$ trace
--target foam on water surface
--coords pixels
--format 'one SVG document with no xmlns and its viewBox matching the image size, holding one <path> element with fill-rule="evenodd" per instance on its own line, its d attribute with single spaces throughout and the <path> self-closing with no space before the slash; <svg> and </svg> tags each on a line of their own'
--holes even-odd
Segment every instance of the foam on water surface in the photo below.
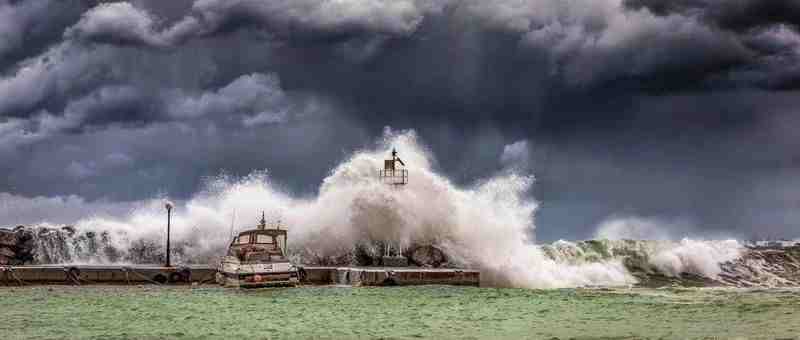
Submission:
<svg viewBox="0 0 800 340">
<path fill-rule="evenodd" d="M 0 288 L 0 318 L 14 322 L 0 323 L 0 333 L 14 339 L 181 339 L 191 338 L 220 339 L 265 337 L 283 339 L 420 339 L 555 339 L 591 338 L 618 339 L 791 339 L 800 334 L 797 306 L 800 302 L 800 292 L 795 290 L 685 289 L 564 289 L 554 290 L 494 289 L 442 286 L 379 288 L 313 287 L 243 291 L 212 287 L 147 287 L 58 286 L 48 287 Z"/>
</svg>

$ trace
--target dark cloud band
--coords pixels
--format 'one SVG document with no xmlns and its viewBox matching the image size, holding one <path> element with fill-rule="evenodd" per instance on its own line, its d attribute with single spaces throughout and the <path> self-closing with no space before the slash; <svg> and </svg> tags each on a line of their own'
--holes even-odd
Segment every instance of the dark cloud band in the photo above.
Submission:
<svg viewBox="0 0 800 340">
<path fill-rule="evenodd" d="M 503 168 L 512 159 L 537 172 L 543 221 L 571 225 L 565 233 L 579 236 L 586 225 L 621 211 L 657 215 L 692 214 L 709 225 L 742 224 L 759 216 L 725 216 L 726 206 L 760 205 L 767 201 L 762 193 L 756 203 L 743 190 L 773 190 L 780 185 L 764 180 L 777 173 L 789 183 L 796 183 L 785 173 L 796 167 L 797 150 L 783 125 L 795 126 L 796 92 L 800 83 L 800 8 L 795 1 L 619 0 L 576 2 L 557 0 L 362 0 L 340 1 L 307 0 L 57 1 L 5 1 L 0 1 L 0 190 L 23 196 L 81 195 L 89 199 L 137 200 L 165 191 L 186 197 L 196 190 L 203 178 L 227 170 L 239 176 L 257 168 L 269 168 L 295 191 L 311 190 L 336 161 L 378 135 L 385 125 L 417 129 L 442 161 L 441 169 L 457 181 L 467 182 Z M 705 200 L 703 192 L 718 192 L 728 200 Z M 585 214 L 560 213 L 574 207 Z M 608 184 L 589 175 L 594 169 Z M 689 205 L 682 192 L 694 195 Z M 771 222 L 782 212 L 769 212 Z"/>
</svg>

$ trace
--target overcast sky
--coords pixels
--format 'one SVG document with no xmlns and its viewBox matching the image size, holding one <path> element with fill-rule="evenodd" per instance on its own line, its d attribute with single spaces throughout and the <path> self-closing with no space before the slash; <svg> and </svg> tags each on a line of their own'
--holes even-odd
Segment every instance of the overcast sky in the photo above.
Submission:
<svg viewBox="0 0 800 340">
<path fill-rule="evenodd" d="M 0 226 L 26 222 L 45 212 L 23 207 L 103 207 L 117 211 L 124 203 L 163 195 L 184 200 L 200 189 L 205 178 L 223 172 L 239 177 L 266 168 L 274 179 L 295 195 L 313 196 L 324 176 L 352 151 L 373 144 L 384 128 L 414 129 L 436 156 L 438 170 L 463 186 L 502 171 L 507 162 L 522 164 L 538 178 L 532 195 L 541 203 L 537 218 L 539 240 L 590 238 L 601 221 L 616 217 L 635 216 L 660 220 L 688 234 L 745 237 L 800 237 L 800 4 L 794 0 L 201 0 L 80 1 L 76 0 L 0 0 L 0 204 Z M 70 219 L 86 211 L 70 208 Z"/>
</svg>

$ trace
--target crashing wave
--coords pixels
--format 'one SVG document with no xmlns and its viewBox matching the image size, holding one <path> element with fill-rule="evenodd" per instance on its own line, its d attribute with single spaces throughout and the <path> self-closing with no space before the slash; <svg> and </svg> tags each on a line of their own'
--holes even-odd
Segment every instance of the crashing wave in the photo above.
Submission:
<svg viewBox="0 0 800 340">
<path fill-rule="evenodd" d="M 656 287 L 673 286 L 723 286 L 746 287 L 775 287 L 800 286 L 800 244 L 795 242 L 760 244 L 743 244 L 735 240 L 713 241 L 704 241 L 685 239 L 680 241 L 610 240 L 592 240 L 575 242 L 559 241 L 542 247 L 547 256 L 558 262 L 567 263 L 600 262 L 615 259 L 621 260 L 629 273 L 636 277 L 638 286 Z"/>
<path fill-rule="evenodd" d="M 671 241 L 618 240 L 557 241 L 551 244 L 538 245 L 533 248 L 542 255 L 550 275 L 561 267 L 562 280 L 573 280 L 574 286 L 617 286 L 621 284 L 651 287 L 680 286 L 784 287 L 800 285 L 800 243 L 742 244 L 736 241 L 701 241 L 685 239 L 679 242 Z M 30 228 L 18 227 L 16 231 L 18 243 L 8 248 L 21 249 L 19 258 L 13 264 L 58 264 L 71 263 L 94 264 L 146 264 L 163 262 L 164 247 L 162 243 L 145 240 L 131 242 L 129 248 L 119 248 L 111 241 L 109 233 L 79 232 L 72 227 L 39 226 Z M 320 265 L 348 265 L 361 266 L 380 265 L 386 243 L 361 241 L 357 244 L 322 256 L 317 252 L 310 252 L 305 245 L 292 247 L 292 256 L 302 263 Z M 414 244 L 401 253 L 410 260 L 412 265 L 438 267 L 470 265 L 456 261 L 448 250 L 432 244 Z M 174 245 L 173 256 L 183 263 L 213 263 L 213 257 L 198 257 L 186 255 L 198 246 L 182 240 Z M 515 275 L 487 270 L 484 267 L 484 284 L 503 286 L 515 286 L 521 281 L 512 281 Z M 623 281 L 608 282 L 607 278 L 617 274 Z M 576 268 L 583 270 L 580 278 L 572 274 Z"/>
<path fill-rule="evenodd" d="M 747 248 L 734 241 L 587 241 L 572 243 L 563 241 L 548 245 L 536 245 L 534 237 L 534 215 L 538 205 L 529 194 L 534 178 L 511 167 L 492 177 L 466 187 L 459 187 L 434 171 L 435 160 L 413 131 L 395 132 L 387 130 L 383 139 L 373 149 L 358 151 L 331 171 L 322 183 L 316 196 L 311 198 L 297 198 L 278 189 L 264 171 L 239 179 L 222 176 L 208 183 L 204 190 L 185 202 L 179 202 L 173 211 L 172 234 L 175 262 L 212 264 L 224 250 L 231 237 L 231 219 L 236 216 L 236 225 L 248 226 L 264 211 L 271 213 L 278 211 L 282 221 L 289 229 L 289 251 L 296 261 L 308 264 L 381 264 L 381 254 L 390 248 L 420 265 L 461 266 L 481 269 L 483 282 L 490 285 L 535 288 L 594 286 L 623 286 L 673 280 L 691 276 L 722 285 L 745 281 L 790 284 L 793 278 L 757 280 L 747 273 L 765 270 L 771 273 L 777 270 L 749 255 Z M 91 217 L 78 221 L 73 228 L 61 229 L 44 224 L 24 232 L 30 240 L 22 248 L 29 249 L 34 261 L 41 263 L 157 263 L 162 261 L 165 217 L 161 198 L 142 203 L 129 214 L 117 218 Z M 377 172 L 392 148 L 400 149 L 409 172 L 409 183 L 400 189 L 380 183 Z M 729 268 L 728 262 L 737 268 L 747 265 L 750 271 Z"/>
</svg>

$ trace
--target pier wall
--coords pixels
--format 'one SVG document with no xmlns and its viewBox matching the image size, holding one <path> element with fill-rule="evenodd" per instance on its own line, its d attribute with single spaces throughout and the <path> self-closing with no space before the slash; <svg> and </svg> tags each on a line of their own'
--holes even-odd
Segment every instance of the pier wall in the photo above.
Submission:
<svg viewBox="0 0 800 340">
<path fill-rule="evenodd" d="M 10 286 L 40 284 L 72 284 L 76 285 L 93 284 L 169 284 L 215 283 L 216 268 L 208 266 L 172 267 L 148 266 L 49 266 L 0 266 L 0 285 Z M 328 285 L 332 284 L 356 286 L 381 286 L 438 284 L 480 286 L 480 272 L 476 270 L 456 269 L 434 269 L 407 267 L 315 267 L 301 267 L 301 283 L 306 284 Z"/>
<path fill-rule="evenodd" d="M 160 284 L 174 283 L 175 284 L 196 282 L 201 283 L 213 283 L 216 272 L 213 268 L 206 266 L 177 267 L 141 266 L 9 266 L 0 268 L 0 285 L 58 284 L 73 284 L 77 285 L 88 284 L 143 284 L 147 283 Z"/>
<path fill-rule="evenodd" d="M 336 284 L 358 286 L 418 285 L 435 284 L 479 286 L 480 282 L 480 272 L 476 270 L 458 269 L 435 269 L 404 267 L 382 267 L 378 268 L 368 267 L 304 267 L 305 276 L 303 281 L 313 284 Z"/>
</svg>

